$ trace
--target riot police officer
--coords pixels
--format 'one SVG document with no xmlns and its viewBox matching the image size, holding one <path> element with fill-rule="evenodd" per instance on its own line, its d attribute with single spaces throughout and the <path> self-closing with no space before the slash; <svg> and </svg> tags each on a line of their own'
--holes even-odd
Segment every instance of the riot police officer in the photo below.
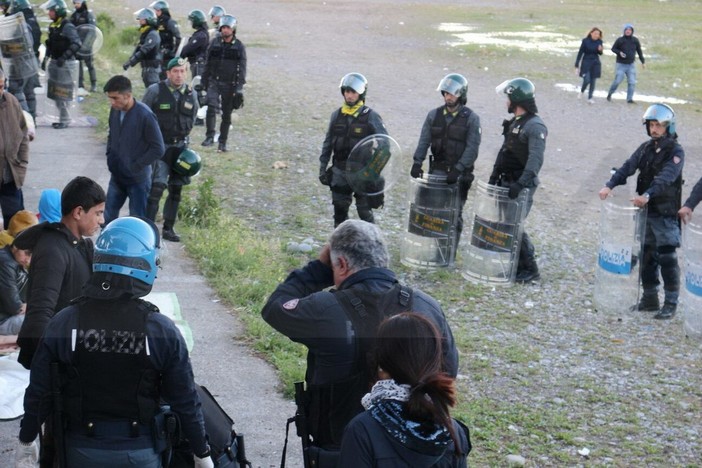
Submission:
<svg viewBox="0 0 702 468">
<path fill-rule="evenodd" d="M 162 71 L 160 75 L 161 80 L 165 79 L 165 69 L 170 60 L 175 56 L 182 39 L 178 23 L 172 18 L 169 9 L 169 5 L 167 1 L 163 0 L 156 0 L 149 5 L 155 12 L 157 16 L 157 26 L 161 41 L 160 46 L 162 57 Z"/>
<path fill-rule="evenodd" d="M 70 20 L 77 28 L 83 25 L 96 25 L 96 20 L 92 11 L 87 8 L 87 0 L 74 0 L 75 11 L 71 15 Z M 78 82 L 79 90 L 84 90 L 84 78 L 83 63 L 87 68 L 90 80 L 90 92 L 96 92 L 97 78 L 92 55 L 89 54 L 78 58 L 79 68 Z"/>
<path fill-rule="evenodd" d="M 31 45 L 35 58 L 31 66 L 35 72 L 29 73 L 29 67 L 23 67 L 17 68 L 28 74 L 26 75 L 15 76 L 14 72 L 16 67 L 12 67 L 6 71 L 8 75 L 8 91 L 16 97 L 20 103 L 22 109 L 28 111 L 33 118 L 36 118 L 36 98 L 34 89 L 41 86 L 38 73 L 38 65 L 39 49 L 41 42 L 41 28 L 31 6 L 27 0 L 13 0 L 4 2 L 5 11 L 8 16 L 20 12 L 23 14 L 26 26 L 28 29 L 23 32 L 27 40 L 31 40 Z"/>
<path fill-rule="evenodd" d="M 158 82 L 161 66 L 160 37 L 157 30 L 157 19 L 156 14 L 151 8 L 143 8 L 135 12 L 136 20 L 139 21 L 140 26 L 139 30 L 140 34 L 139 42 L 128 61 L 123 64 L 124 71 L 133 66 L 141 62 L 142 72 L 141 74 L 144 86 L 148 88 L 151 85 Z"/>
<path fill-rule="evenodd" d="M 354 195 L 359 218 L 365 221 L 375 222 L 368 195 L 354 192 L 346 177 L 346 163 L 350 153 L 354 146 L 365 137 L 376 134 L 387 134 L 385 126 L 380 115 L 365 104 L 368 83 L 366 78 L 360 73 L 350 73 L 342 77 L 339 87 L 344 100 L 343 106 L 332 113 L 319 160 L 320 162 L 319 179 L 322 184 L 330 187 L 332 194 L 332 202 L 334 209 L 334 226 L 336 227 L 348 218 L 348 214 Z M 332 166 L 327 168 L 331 160 Z"/>
<path fill-rule="evenodd" d="M 189 12 L 188 19 L 191 23 L 192 27 L 195 31 L 181 50 L 180 57 L 188 60 L 193 78 L 196 76 L 202 76 L 204 71 L 207 54 L 207 50 L 209 43 L 209 37 L 208 28 L 205 15 L 202 10 L 196 9 Z"/>
<path fill-rule="evenodd" d="M 614 187 L 625 184 L 628 177 L 638 172 L 636 191 L 637 195 L 631 200 L 635 207 L 647 207 L 646 231 L 643 243 L 641 270 L 641 279 L 643 294 L 639 303 L 632 308 L 642 311 L 656 311 L 655 319 L 671 319 L 676 312 L 680 285 L 680 271 L 676 251 L 680 245 L 681 235 L 677 215 L 681 208 L 682 176 L 685 155 L 682 146 L 677 142 L 676 121 L 675 113 L 669 105 L 657 103 L 649 106 L 643 117 L 643 123 L 650 139 L 641 145 L 613 175 L 599 193 L 600 199 L 605 200 Z M 664 305 L 660 307 L 658 294 L 659 272 L 664 284 Z"/>
<path fill-rule="evenodd" d="M 473 172 L 481 141 L 481 131 L 479 115 L 466 106 L 467 99 L 468 81 L 464 76 L 456 73 L 450 73 L 441 80 L 437 89 L 442 95 L 445 104 L 429 112 L 423 124 L 418 145 L 413 157 L 413 164 L 409 175 L 415 178 L 423 177 L 422 164 L 430 148 L 429 174 L 445 175 L 447 184 L 459 183 L 460 207 L 457 228 L 456 244 L 458 244 L 463 225 L 462 210 L 474 177 Z"/>
<path fill-rule="evenodd" d="M 211 41 L 207 54 L 205 71 L 202 77 L 202 86 L 207 90 L 206 139 L 202 142 L 202 146 L 210 146 L 214 145 L 216 115 L 220 108 L 221 99 L 221 119 L 218 152 L 228 152 L 227 143 L 232 111 L 243 106 L 244 102 L 244 92 L 243 87 L 246 82 L 246 71 L 247 63 L 246 50 L 244 44 L 236 38 L 237 24 L 236 18 L 231 15 L 224 15 L 221 19 L 219 28 L 220 34 Z"/>
<path fill-rule="evenodd" d="M 524 78 L 515 78 L 504 82 L 495 89 L 499 93 L 503 93 L 508 97 L 507 111 L 515 116 L 503 122 L 504 143 L 500 149 L 489 180 L 490 184 L 508 188 L 508 197 L 515 200 L 523 189 L 528 189 L 525 218 L 531 209 L 534 194 L 539 183 L 538 175 L 543 163 L 547 133 L 547 129 L 542 119 L 537 115 L 538 111 L 535 101 L 535 88 L 532 82 Z M 535 249 L 527 233 L 523 231 L 515 282 L 525 283 L 541 279 L 535 256 Z"/>
<path fill-rule="evenodd" d="M 159 407 L 162 398 L 179 417 L 181 427 L 195 453 L 195 467 L 213 467 L 205 432 L 202 412 L 185 341 L 172 321 L 158 312 L 157 307 L 141 298 L 150 292 L 157 274 L 159 259 L 159 239 L 156 227 L 138 218 L 124 217 L 109 223 L 97 239 L 91 277 L 83 288 L 83 295 L 51 320 L 34 359 L 25 398 L 25 412 L 20 431 L 16 466 L 28 466 L 36 460 L 36 439 L 42 423 L 50 418 L 57 434 L 59 466 L 123 466 L 160 467 L 166 427 Z"/>
<path fill-rule="evenodd" d="M 46 69 L 46 59 L 51 58 L 48 68 L 49 80 L 72 89 L 73 85 L 73 72 L 77 65 L 75 53 L 81 48 L 81 42 L 75 27 L 66 17 L 66 3 L 62 0 L 50 0 L 43 5 L 52 21 L 49 27 L 49 34 L 45 43 L 47 52 L 42 68 Z M 54 100 L 59 111 L 59 122 L 52 123 L 53 128 L 58 129 L 67 128 L 71 120 L 68 110 L 69 96 L 70 92 L 66 91 L 65 96 L 56 91 Z M 49 82 L 49 91 L 56 88 Z"/>
<path fill-rule="evenodd" d="M 167 79 L 149 87 L 142 100 L 156 115 L 166 148 L 162 158 L 154 162 L 151 187 L 146 208 L 146 217 L 155 221 L 161 198 L 166 187 L 169 189 L 163 212 L 163 238 L 176 243 L 181 240 L 174 228 L 183 185 L 190 184 L 190 177 L 175 171 L 178 158 L 187 148 L 190 134 L 198 108 L 198 103 L 195 93 L 186 83 L 187 63 L 183 58 L 172 58 L 167 67 Z"/>
<path fill-rule="evenodd" d="M 219 33 L 219 26 L 221 17 L 225 15 L 226 13 L 225 9 L 219 5 L 214 5 L 210 10 L 208 14 L 213 24 L 213 28 L 209 32 L 210 40 L 214 39 Z"/>
</svg>

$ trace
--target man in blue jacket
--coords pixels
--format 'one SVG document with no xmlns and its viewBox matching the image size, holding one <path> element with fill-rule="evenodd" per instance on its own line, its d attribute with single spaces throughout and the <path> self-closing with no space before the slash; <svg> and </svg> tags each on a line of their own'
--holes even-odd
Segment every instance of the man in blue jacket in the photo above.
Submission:
<svg viewBox="0 0 702 468">
<path fill-rule="evenodd" d="M 151 165 L 165 153 L 165 145 L 155 115 L 147 106 L 133 97 L 131 83 L 127 76 L 115 75 L 105 84 L 104 89 L 112 107 L 109 117 L 109 131 L 106 151 L 108 168 L 111 174 L 107 195 L 105 210 L 105 226 L 119 216 L 119 211 L 129 197 L 129 216 L 145 217 L 147 200 L 151 185 L 152 171 Z"/>
<path fill-rule="evenodd" d="M 616 58 L 615 78 L 608 91 L 607 100 L 611 101 L 612 95 L 623 80 L 626 75 L 627 82 L 627 103 L 634 104 L 633 98 L 637 77 L 636 65 L 635 61 L 637 53 L 643 69 L 645 66 L 645 61 L 639 40 L 633 35 L 634 29 L 632 24 L 625 24 L 623 31 L 623 35 L 616 40 L 611 50 L 615 54 Z"/>
</svg>

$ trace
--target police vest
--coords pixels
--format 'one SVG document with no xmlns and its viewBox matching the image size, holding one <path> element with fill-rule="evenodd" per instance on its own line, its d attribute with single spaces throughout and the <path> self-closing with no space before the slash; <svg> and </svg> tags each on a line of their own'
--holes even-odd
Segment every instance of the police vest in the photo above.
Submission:
<svg viewBox="0 0 702 468">
<path fill-rule="evenodd" d="M 49 29 L 49 36 L 46 45 L 48 49 L 49 55 L 52 59 L 57 59 L 62 57 L 71 47 L 71 40 L 63 35 L 63 31 L 66 26 L 70 24 L 68 20 L 64 18 L 59 24 L 55 25 L 55 23 L 50 24 Z"/>
<path fill-rule="evenodd" d="M 154 306 L 141 300 L 117 300 L 112 302 L 83 299 L 78 304 L 78 328 L 74 331 L 73 366 L 67 369 L 66 382 L 63 393 L 64 407 L 67 413 L 69 425 L 73 427 L 88 427 L 89 423 L 103 421 L 131 421 L 146 425 L 150 424 L 159 407 L 159 388 L 160 374 L 153 366 L 149 358 L 146 330 L 146 322 L 149 315 L 158 311 Z"/>
<path fill-rule="evenodd" d="M 444 111 L 446 107 L 442 106 L 436 110 L 435 116 L 431 126 L 431 151 L 433 158 L 433 163 L 437 169 L 445 171 L 456 165 L 466 148 L 466 141 L 469 129 L 468 124 L 468 120 L 472 112 L 468 107 L 462 107 L 448 125 Z M 470 166 L 469 170 L 474 169 Z"/>
<path fill-rule="evenodd" d="M 668 137 L 659 141 L 658 149 L 654 140 L 648 141 L 643 149 L 643 156 L 640 161 L 639 166 L 639 172 L 636 189 L 637 193 L 642 194 L 647 191 L 650 187 L 654 179 L 668 162 L 674 157 L 674 151 L 677 145 L 675 138 Z M 672 184 L 666 187 L 663 192 L 650 199 L 647 205 L 649 213 L 656 213 L 665 216 L 676 216 L 678 211 L 681 207 L 682 184 L 683 186 L 682 174 Z"/>
<path fill-rule="evenodd" d="M 528 113 L 518 119 L 514 118 L 503 123 L 505 140 L 498 155 L 497 164 L 498 172 L 506 176 L 506 182 L 516 181 L 521 175 L 526 165 L 529 154 L 528 142 L 523 142 L 519 138 L 527 122 L 533 118 L 535 114 Z"/>
<path fill-rule="evenodd" d="M 239 80 L 240 60 L 243 58 L 235 37 L 231 43 L 224 42 L 221 36 L 217 36 L 212 43 L 209 49 L 207 63 L 211 76 L 218 81 L 223 81 L 238 84 Z"/>
<path fill-rule="evenodd" d="M 350 116 L 339 111 L 331 129 L 333 154 L 333 165 L 343 169 L 345 168 L 346 162 L 351 151 L 357 143 L 367 136 L 373 134 L 372 128 L 369 124 L 369 119 L 372 111 L 369 107 L 363 106 L 359 110 L 356 116 Z"/>
<path fill-rule="evenodd" d="M 176 101 L 172 91 L 164 82 L 159 82 L 159 93 L 157 99 L 152 108 L 156 116 L 165 142 L 183 139 L 188 135 L 192 129 L 195 116 L 195 95 L 189 87 L 185 87 L 185 92 L 181 94 L 180 100 Z"/>
<path fill-rule="evenodd" d="M 168 25 L 171 20 L 171 16 L 166 14 L 162 14 L 158 20 L 158 32 L 161 40 L 160 45 L 161 49 L 166 52 L 173 53 L 175 48 L 175 36 L 172 32 Z"/>
<path fill-rule="evenodd" d="M 333 291 L 353 326 L 355 347 L 354 368 L 352 375 L 342 381 L 327 385 L 307 385 L 307 415 L 309 426 L 309 431 L 313 438 L 315 445 L 322 447 L 336 447 L 340 445 L 344 427 L 356 415 L 362 412 L 361 399 L 370 389 L 376 374 L 371 359 L 378 327 L 385 318 L 412 309 L 413 293 L 411 288 L 396 283 L 394 287 L 384 292 L 372 292 L 349 289 Z"/>
</svg>

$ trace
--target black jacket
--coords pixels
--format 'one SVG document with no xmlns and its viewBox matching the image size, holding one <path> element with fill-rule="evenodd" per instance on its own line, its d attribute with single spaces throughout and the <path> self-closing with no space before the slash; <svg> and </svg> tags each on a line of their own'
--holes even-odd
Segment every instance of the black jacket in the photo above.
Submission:
<svg viewBox="0 0 702 468">
<path fill-rule="evenodd" d="M 25 368 L 29 368 L 40 338 L 49 321 L 55 313 L 69 305 L 71 300 L 81 295 L 81 288 L 89 278 L 92 268 L 93 244 L 91 239 L 78 239 L 61 223 L 42 223 L 24 230 L 15 240 L 14 245 L 21 249 L 33 250 L 32 261 L 29 272 L 26 316 L 18 337 L 18 344 L 21 348 L 18 360 Z"/>
<path fill-rule="evenodd" d="M 0 322 L 17 314 L 20 310 L 21 306 L 26 300 L 23 293 L 27 282 L 27 273 L 23 266 L 18 263 L 14 258 L 11 251 L 11 245 L 0 249 Z"/>
</svg>

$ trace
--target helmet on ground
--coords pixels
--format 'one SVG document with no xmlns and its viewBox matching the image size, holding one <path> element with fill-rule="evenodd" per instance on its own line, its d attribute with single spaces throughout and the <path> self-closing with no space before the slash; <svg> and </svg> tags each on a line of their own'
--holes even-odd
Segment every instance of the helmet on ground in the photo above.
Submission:
<svg viewBox="0 0 702 468">
<path fill-rule="evenodd" d="M 210 10 L 208 14 L 210 18 L 217 16 L 221 17 L 222 16 L 226 14 L 226 13 L 225 9 L 221 6 L 217 5 L 214 5 Z"/>
<path fill-rule="evenodd" d="M 220 32 L 222 27 L 227 26 L 231 28 L 233 32 L 236 32 L 237 26 L 237 19 L 232 15 L 226 14 L 222 16 L 221 15 L 219 26 L 219 28 Z"/>
<path fill-rule="evenodd" d="M 452 73 L 447 75 L 442 79 L 437 88 L 441 93 L 448 92 L 448 93 L 458 97 L 461 104 L 466 104 L 467 100 L 468 80 L 462 75 L 456 73 Z"/>
<path fill-rule="evenodd" d="M 668 105 L 660 103 L 656 103 L 648 107 L 643 116 L 643 124 L 645 125 L 647 133 L 650 137 L 650 131 L 648 125 L 648 121 L 657 121 L 667 127 L 668 134 L 672 136 L 676 134 L 676 118 L 674 110 Z"/>
<path fill-rule="evenodd" d="M 202 165 L 201 158 L 199 154 L 188 148 L 185 148 L 179 155 L 173 164 L 173 171 L 182 176 L 195 176 L 200 172 Z"/>
<path fill-rule="evenodd" d="M 155 225 L 139 218 L 131 217 L 122 217 L 114 220 L 103 229 L 95 244 L 93 264 L 93 272 L 100 272 L 118 274 L 139 280 L 151 286 L 156 278 L 159 261 L 159 253 L 160 245 L 158 231 Z"/>
<path fill-rule="evenodd" d="M 54 10 L 59 17 L 65 17 L 66 13 L 67 6 L 64 0 L 49 0 L 40 6 L 41 8 L 48 12 Z"/>
<path fill-rule="evenodd" d="M 145 20 L 149 24 L 153 26 L 157 25 L 157 18 L 156 14 L 154 10 L 150 8 L 143 8 L 135 12 L 136 20 Z"/>
<path fill-rule="evenodd" d="M 535 87 L 532 82 L 525 78 L 513 78 L 515 79 L 508 80 L 504 82 L 495 89 L 499 93 L 501 92 L 508 95 L 510 101 L 515 104 L 518 104 L 528 100 L 534 99 L 535 95 Z"/>
<path fill-rule="evenodd" d="M 206 17 L 203 11 L 198 9 L 195 9 L 190 12 L 188 16 L 188 20 L 190 21 L 193 28 L 198 28 L 199 26 L 206 25 Z"/>
<path fill-rule="evenodd" d="M 169 11 L 169 5 L 167 1 L 163 0 L 156 0 L 149 5 L 149 7 L 155 10 L 159 10 L 167 12 Z"/>
<path fill-rule="evenodd" d="M 360 100 L 365 100 L 367 89 L 368 81 L 362 74 L 353 72 L 346 75 L 342 78 L 339 86 L 342 96 L 346 90 L 350 89 L 354 91 L 360 95 Z"/>
</svg>

